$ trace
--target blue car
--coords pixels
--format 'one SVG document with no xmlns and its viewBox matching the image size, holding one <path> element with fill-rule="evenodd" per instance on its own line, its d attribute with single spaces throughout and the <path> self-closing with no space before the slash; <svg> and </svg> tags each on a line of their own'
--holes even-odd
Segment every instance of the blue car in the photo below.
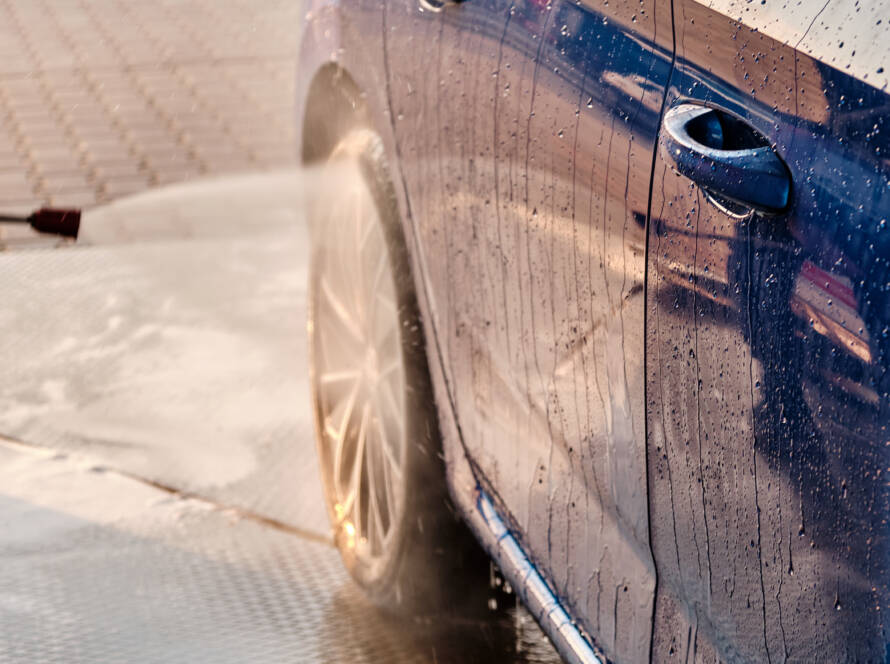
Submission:
<svg viewBox="0 0 890 664">
<path fill-rule="evenodd" d="M 311 381 L 321 467 L 336 543 L 351 574 L 374 601 L 390 610 L 431 615 L 466 600 L 480 573 L 479 542 L 568 662 L 886 662 L 890 640 L 890 262 L 890 14 L 887 3 L 846 0 L 312 0 L 306 10 L 298 77 L 299 142 L 303 163 L 333 175 L 351 163 L 356 177 L 339 176 L 333 195 L 321 196 L 310 209 L 315 235 L 309 288 Z"/>
</svg>

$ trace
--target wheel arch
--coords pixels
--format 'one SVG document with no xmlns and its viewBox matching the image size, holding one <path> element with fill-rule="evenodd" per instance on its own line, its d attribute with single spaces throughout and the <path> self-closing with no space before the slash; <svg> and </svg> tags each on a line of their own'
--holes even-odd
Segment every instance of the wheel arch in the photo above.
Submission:
<svg viewBox="0 0 890 664">
<path fill-rule="evenodd" d="M 385 82 L 379 79 L 379 72 L 370 71 L 367 63 L 355 62 L 353 67 L 325 57 L 320 53 L 332 51 L 320 48 L 314 41 L 322 30 L 312 30 L 312 38 L 304 42 L 305 55 L 298 87 L 297 122 L 299 157 L 303 166 L 317 165 L 324 161 L 351 130 L 367 129 L 378 134 L 382 140 L 389 167 L 389 172 L 401 217 L 399 232 L 409 255 L 410 279 L 413 285 L 424 332 L 427 360 L 439 417 L 439 426 L 442 434 L 448 487 L 454 504 L 465 516 L 474 499 L 477 481 L 465 457 L 455 413 L 450 400 L 446 376 L 439 351 L 432 311 L 423 277 L 424 273 L 422 254 L 418 246 L 408 196 L 403 179 L 386 97 L 384 93 Z M 336 21 L 324 24 L 331 28 L 326 45 L 335 50 L 337 39 Z M 311 77 L 304 75 L 311 70 Z"/>
<path fill-rule="evenodd" d="M 300 158 L 303 165 L 315 164 L 329 156 L 341 139 L 354 129 L 363 128 L 373 128 L 369 115 L 366 95 L 346 69 L 336 62 L 327 62 L 320 67 L 312 78 L 307 91 L 302 117 L 298 120 L 301 124 L 302 143 L 300 147 Z"/>
</svg>

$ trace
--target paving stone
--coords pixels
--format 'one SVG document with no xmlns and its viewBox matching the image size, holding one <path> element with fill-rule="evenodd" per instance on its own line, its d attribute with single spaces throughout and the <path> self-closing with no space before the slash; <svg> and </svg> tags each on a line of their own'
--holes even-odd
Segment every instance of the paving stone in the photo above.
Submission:
<svg viewBox="0 0 890 664">
<path fill-rule="evenodd" d="M 83 173 L 85 166 L 83 160 L 75 153 L 68 157 L 61 156 L 50 159 L 45 158 L 43 159 L 39 158 L 31 162 L 32 171 L 38 174 L 50 174 L 55 175 L 79 173 Z"/>
<path fill-rule="evenodd" d="M 118 178 L 133 177 L 147 172 L 147 169 L 139 162 L 132 160 L 129 160 L 116 163 L 110 163 L 95 165 L 90 171 L 97 180 L 105 181 Z"/>
<path fill-rule="evenodd" d="M 8 173 L 0 173 L 0 190 L 7 190 L 16 188 L 27 187 L 29 186 L 28 178 L 25 173 L 11 172 L 13 173 L 6 172 Z"/>
<path fill-rule="evenodd" d="M 86 161 L 92 163 L 104 163 L 127 160 L 135 157 L 130 147 L 124 142 L 111 142 L 95 144 L 91 143 L 87 140 L 80 143 L 83 150 Z"/>
<path fill-rule="evenodd" d="M 81 173 L 70 173 L 68 174 L 41 174 L 37 176 L 41 189 L 51 193 L 60 193 L 74 191 L 92 190 L 92 184 L 88 175 Z"/>
<path fill-rule="evenodd" d="M 55 192 L 50 195 L 49 200 L 50 205 L 58 207 L 89 208 L 102 200 L 102 198 L 95 189 L 85 189 L 85 190 L 65 192 Z"/>
<path fill-rule="evenodd" d="M 23 145 L 23 151 L 29 159 L 40 161 L 42 160 L 47 161 L 73 159 L 79 159 L 76 144 L 71 143 L 68 138 L 62 135 L 57 142 L 42 143 L 35 145 L 30 143 L 31 140 L 39 137 L 27 136 L 25 145 Z"/>
<path fill-rule="evenodd" d="M 15 155 L 4 155 L 0 157 L 0 175 L 11 172 L 15 173 L 19 173 L 27 170 L 28 166 L 27 162 L 23 159 Z"/>
<path fill-rule="evenodd" d="M 0 0 L 0 176 L 21 170 L 17 179 L 0 179 L 0 208 L 33 194 L 36 184 L 26 174 L 65 175 L 61 178 L 41 177 L 40 195 L 66 194 L 105 200 L 153 186 L 191 179 L 199 175 L 293 165 L 294 149 L 280 144 L 293 143 L 293 110 L 295 51 L 294 27 L 300 18 L 300 5 L 293 0 L 225 0 L 157 0 L 148 4 L 115 0 Z"/>
</svg>

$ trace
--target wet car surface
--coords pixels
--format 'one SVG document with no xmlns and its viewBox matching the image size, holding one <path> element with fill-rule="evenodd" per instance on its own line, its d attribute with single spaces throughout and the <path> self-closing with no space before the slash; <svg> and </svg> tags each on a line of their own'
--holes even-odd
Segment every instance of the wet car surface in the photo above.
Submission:
<svg viewBox="0 0 890 664">
<path fill-rule="evenodd" d="M 596 650 L 611 660 L 773 661 L 884 661 L 886 651 L 887 547 L 887 269 L 888 168 L 886 158 L 885 7 L 827 3 L 629 2 L 593 3 L 471 0 L 455 4 L 394 0 L 314 4 L 308 18 L 300 85 L 303 160 L 315 164 L 354 126 L 378 132 L 390 164 L 410 266 L 400 276 L 417 288 L 452 497 L 489 553 L 518 577 L 512 579 L 567 659 L 591 662 Z M 502 523 L 517 545 L 499 545 Z M 328 101 L 329 121 L 316 114 L 322 99 Z"/>
<path fill-rule="evenodd" d="M 206 659 L 217 661 L 558 661 L 546 631 L 565 661 L 887 661 L 889 301 L 886 5 L 881 2 L 466 0 L 313 0 L 303 8 L 285 3 L 0 2 L 6 47 L 0 75 L 0 197 L 11 210 L 52 202 L 89 206 L 129 192 L 207 174 L 294 164 L 295 158 L 309 169 L 197 186 L 86 213 L 80 247 L 27 237 L 22 245 L 3 227 L 4 338 L 0 390 L 0 660 L 62 661 Z M 328 256 L 302 236 L 301 190 L 321 195 L 323 213 L 357 200 L 356 226 L 337 226 Z M 358 342 L 355 392 L 338 387 L 317 401 L 318 384 L 351 380 L 306 338 L 328 339 L 338 320 Z M 359 180 L 337 174 L 325 184 L 299 178 L 329 168 L 335 154 L 359 161 Z M 516 594 L 489 590 L 490 568 L 470 530 Z M 324 291 L 339 278 L 357 291 L 349 308 Z M 441 592 L 454 606 L 430 615 L 419 610 Z M 417 551 L 441 568 L 397 565 Z M 331 258 L 361 269 L 349 279 Z M 329 317 L 306 312 L 312 298 Z M 386 393 L 392 366 L 403 372 Z"/>
</svg>

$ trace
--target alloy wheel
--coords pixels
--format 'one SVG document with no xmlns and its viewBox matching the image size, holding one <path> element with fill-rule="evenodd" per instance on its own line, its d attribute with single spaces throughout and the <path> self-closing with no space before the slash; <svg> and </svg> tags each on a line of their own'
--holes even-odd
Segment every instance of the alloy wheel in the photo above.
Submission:
<svg viewBox="0 0 890 664">
<path fill-rule="evenodd" d="M 310 349 L 315 402 L 322 455 L 338 544 L 369 564 L 382 557 L 390 541 L 403 509 L 405 442 L 405 367 L 397 293 L 386 240 L 375 201 L 363 177 L 349 177 L 337 196 L 326 199 L 327 214 L 317 219 L 314 272 L 311 287 Z"/>
</svg>

